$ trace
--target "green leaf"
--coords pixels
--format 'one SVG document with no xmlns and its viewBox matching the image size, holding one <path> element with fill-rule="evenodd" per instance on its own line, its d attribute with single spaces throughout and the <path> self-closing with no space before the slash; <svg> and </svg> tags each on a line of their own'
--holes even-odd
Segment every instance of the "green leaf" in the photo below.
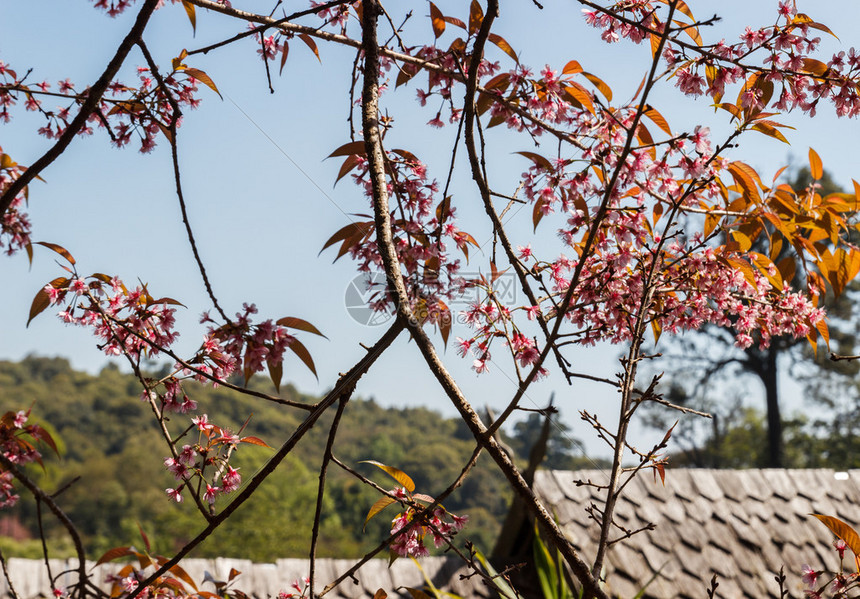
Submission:
<svg viewBox="0 0 860 599">
<path fill-rule="evenodd" d="M 412 479 L 402 471 L 398 469 L 373 460 L 365 460 L 360 463 L 367 463 L 375 466 L 381 469 L 389 475 L 410 493 L 414 492 L 415 485 Z"/>
<path fill-rule="evenodd" d="M 519 596 L 504 576 L 500 575 L 493 567 L 484 555 L 480 551 L 476 549 L 475 556 L 486 571 L 493 580 L 497 592 L 502 599 L 520 599 Z"/>
</svg>

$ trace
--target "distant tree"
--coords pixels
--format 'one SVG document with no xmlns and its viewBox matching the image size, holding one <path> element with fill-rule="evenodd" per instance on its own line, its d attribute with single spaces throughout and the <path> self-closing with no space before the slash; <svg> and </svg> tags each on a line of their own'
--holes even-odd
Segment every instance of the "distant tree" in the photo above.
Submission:
<svg viewBox="0 0 860 599">
<path fill-rule="evenodd" d="M 753 452 L 756 458 L 748 463 L 764 467 L 783 467 L 788 465 L 785 453 L 785 437 L 779 377 L 795 368 L 805 372 L 798 380 L 808 381 L 810 391 L 820 387 L 821 378 L 853 376 L 860 370 L 855 362 L 836 363 L 829 360 L 829 351 L 850 352 L 857 343 L 857 326 L 851 317 L 859 309 L 856 296 L 857 283 L 852 281 L 847 288 L 836 293 L 831 285 L 823 302 L 832 318 L 828 321 L 830 344 L 820 343 L 814 352 L 806 339 L 783 335 L 771 338 L 769 344 L 761 347 L 759 335 L 753 334 L 754 342 L 747 347 L 739 347 L 737 334 L 731 327 L 708 324 L 697 330 L 667 341 L 663 359 L 654 366 L 664 370 L 664 379 L 670 383 L 667 395 L 672 403 L 712 413 L 715 419 L 710 425 L 699 420 L 687 419 L 675 432 L 676 436 L 697 439 L 712 449 L 720 444 L 720 439 L 731 432 L 734 425 L 743 426 L 745 431 L 757 430 L 746 417 L 738 419 L 738 414 L 755 414 L 737 407 L 736 400 L 740 394 L 746 400 L 760 392 L 754 388 L 757 382 L 763 392 L 765 420 L 761 429 L 765 450 Z M 808 193 L 826 197 L 844 193 L 825 169 L 817 180 L 813 178 L 809 166 L 797 170 L 790 184 L 793 189 L 806 189 Z M 798 290 L 807 288 L 809 284 L 800 257 L 784 246 L 772 259 L 791 273 L 791 287 Z M 722 461 L 723 451 L 709 451 L 709 467 L 735 467 L 733 458 Z M 657 428 L 662 430 L 671 425 L 671 416 L 654 412 L 650 422 Z M 760 253 L 767 252 L 763 237 L 758 237 L 749 250 Z M 768 227 L 768 236 L 774 232 Z"/>
</svg>

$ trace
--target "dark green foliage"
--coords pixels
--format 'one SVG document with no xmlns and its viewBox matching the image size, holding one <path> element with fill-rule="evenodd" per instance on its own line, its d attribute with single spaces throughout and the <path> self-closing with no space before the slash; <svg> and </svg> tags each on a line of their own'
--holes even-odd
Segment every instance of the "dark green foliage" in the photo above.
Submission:
<svg viewBox="0 0 860 599">
<path fill-rule="evenodd" d="M 188 498 L 182 505 L 169 502 L 164 490 L 176 484 L 161 462 L 169 454 L 147 402 L 141 401 L 138 380 L 109 365 L 96 376 L 73 371 L 65 359 L 28 357 L 20 363 L 0 362 L 0 412 L 32 408 L 32 419 L 49 427 L 61 446 L 62 459 L 46 455 L 44 472 L 32 465 L 28 472 L 50 493 L 80 476 L 57 500 L 79 528 L 92 557 L 113 546 L 139 543 L 138 522 L 160 552 L 170 552 L 201 531 L 205 523 Z M 389 488 L 392 481 L 362 460 L 374 459 L 404 470 L 415 480 L 418 491 L 436 496 L 460 474 L 475 445 L 459 423 L 424 408 L 385 409 L 372 400 L 351 400 L 346 409 L 333 452 L 342 462 Z M 236 556 L 262 561 L 307 556 L 320 464 L 332 414 L 325 415 L 281 466 L 213 537 L 196 550 L 195 556 Z M 375 546 L 387 536 L 396 508 L 391 506 L 362 530 L 365 516 L 379 494 L 336 466 L 330 465 L 319 549 L 320 556 L 356 556 Z M 252 415 L 244 435 L 256 435 L 275 448 L 286 440 L 306 413 L 227 390 L 188 384 L 185 391 L 199 404 L 198 414 L 208 413 L 215 423 L 236 430 Z M 507 508 L 509 493 L 504 480 L 490 460 L 482 458 L 464 485 L 443 503 L 449 511 L 472 518 L 464 536 L 490 548 Z M 241 445 L 232 461 L 247 482 L 273 452 L 264 448 Z M 7 512 L 20 519 L 35 539 L 38 531 L 34 504 L 24 492 L 18 506 Z M 62 530 L 51 517 L 44 518 L 48 537 L 62 540 L 64 549 L 70 548 Z M 168 428 L 177 435 L 190 424 L 190 415 L 173 414 Z M 312 403 L 316 398 L 301 396 L 292 386 L 283 386 L 282 397 Z M 263 389 L 262 379 L 251 382 Z"/>
</svg>

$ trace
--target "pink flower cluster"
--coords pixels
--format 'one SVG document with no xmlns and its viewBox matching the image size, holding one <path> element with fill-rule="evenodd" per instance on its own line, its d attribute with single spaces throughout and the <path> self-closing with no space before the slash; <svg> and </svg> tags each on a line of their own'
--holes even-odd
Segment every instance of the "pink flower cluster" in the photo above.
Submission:
<svg viewBox="0 0 860 599">
<path fill-rule="evenodd" d="M 310 579 L 306 577 L 302 580 L 295 580 L 290 586 L 292 592 L 282 591 L 278 593 L 277 599 L 305 599 L 310 589 Z"/>
<path fill-rule="evenodd" d="M 200 322 L 211 324 L 199 354 L 191 363 L 201 360 L 205 362 L 200 368 L 208 372 L 211 364 L 213 376 L 222 380 L 241 368 L 246 382 L 255 373 L 263 371 L 267 367 L 282 363 L 285 350 L 296 340 L 285 327 L 277 324 L 270 318 L 258 324 L 252 324 L 251 315 L 258 312 L 256 305 L 244 303 L 242 313 L 237 312 L 233 321 L 219 326 L 207 313 L 203 315 Z"/>
<path fill-rule="evenodd" d="M 425 543 L 425 539 L 428 535 L 432 537 L 435 548 L 439 548 L 450 542 L 454 535 L 464 527 L 468 520 L 467 516 L 458 516 L 449 513 L 440 506 L 435 509 L 429 518 L 417 518 L 422 508 L 418 506 L 410 506 L 403 512 L 397 515 L 392 522 L 391 534 L 396 536 L 390 546 L 390 550 L 396 555 L 402 557 L 425 557 L 429 555 L 429 551 Z M 407 494 L 404 488 L 394 489 L 394 493 L 406 500 Z"/>
<path fill-rule="evenodd" d="M 822 599 L 826 597 L 834 599 L 846 599 L 857 596 L 857 592 L 860 588 L 860 575 L 856 572 L 846 572 L 843 565 L 845 553 L 848 548 L 847 544 L 841 539 L 837 539 L 833 544 L 839 556 L 841 566 L 837 572 L 829 572 L 825 570 L 815 570 L 808 565 L 804 564 L 801 573 L 801 579 L 806 588 L 803 595 L 810 599 Z"/>
<path fill-rule="evenodd" d="M 36 447 L 35 442 L 43 442 L 57 452 L 56 444 L 50 434 L 38 424 L 27 424 L 31 411 L 7 411 L 0 419 L 0 455 L 13 464 L 20 466 L 33 462 L 42 463 L 41 454 Z M 0 464 L 0 509 L 15 505 L 19 499 L 13 485 L 14 475 Z"/>
<path fill-rule="evenodd" d="M 157 357 L 162 349 L 171 346 L 180 334 L 174 330 L 175 320 L 175 309 L 168 306 L 178 303 L 168 298 L 154 299 L 143 285 L 130 289 L 118 278 L 100 274 L 84 278 L 76 276 L 59 278 L 46 285 L 40 293 L 44 294 L 52 306 L 67 303 L 57 316 L 66 323 L 92 328 L 94 333 L 102 342 L 99 347 L 109 356 L 127 355 L 139 362 L 142 357 Z"/>
<path fill-rule="evenodd" d="M 180 108 L 185 107 L 195 108 L 200 104 L 198 81 L 190 74 L 185 72 L 185 66 L 176 61 L 173 71 L 163 77 L 164 87 L 158 84 L 157 80 L 147 67 L 138 67 L 139 86 L 135 87 L 119 82 L 113 82 L 108 89 L 110 97 L 106 94 L 100 102 L 99 110 L 90 115 L 87 125 L 80 130 L 79 135 L 91 135 L 95 127 L 106 130 L 114 147 L 125 147 L 135 135 L 140 140 L 140 152 L 149 153 L 156 145 L 155 137 L 166 130 L 175 120 L 178 127 L 181 120 L 175 115 L 170 99 L 174 100 Z M 6 64 L 0 62 L 0 120 L 8 122 L 11 118 L 9 108 L 23 99 L 25 111 L 40 112 L 46 121 L 38 130 L 39 134 L 49 139 L 58 138 L 64 134 L 74 114 L 73 108 L 85 99 L 88 90 L 79 90 L 68 78 L 57 83 L 58 93 L 50 92 L 51 84 L 47 81 L 30 85 Z M 68 98 L 69 102 L 52 110 L 43 109 L 41 95 Z M 109 10 L 121 12 L 121 3 L 116 3 Z"/>
<path fill-rule="evenodd" d="M 210 423 L 206 414 L 192 418 L 192 422 L 198 433 L 198 440 L 193 444 L 186 444 L 176 452 L 176 457 L 168 457 L 164 459 L 165 468 L 180 482 L 177 487 L 165 489 L 169 498 L 179 504 L 183 499 L 182 491 L 187 487 L 191 492 L 200 493 L 201 500 L 213 506 L 219 495 L 232 493 L 241 486 L 242 478 L 237 469 L 229 465 L 229 458 L 240 442 L 266 445 L 256 437 L 244 437 Z M 200 480 L 200 485 L 190 485 L 195 478 Z"/>
<path fill-rule="evenodd" d="M 856 86 L 860 78 L 860 55 L 853 49 L 835 54 L 825 63 L 811 56 L 820 45 L 820 38 L 812 35 L 814 30 L 830 33 L 827 27 L 813 21 L 805 15 L 797 15 L 793 2 L 785 1 L 778 4 L 776 24 L 756 29 L 747 26 L 735 44 L 723 40 L 710 44 L 691 44 L 679 28 L 671 33 L 665 44 L 663 57 L 669 66 L 675 68 L 676 85 L 684 93 L 692 96 L 707 95 L 719 102 L 729 84 L 745 82 L 741 104 L 748 110 L 761 111 L 773 95 L 776 100 L 773 107 L 781 111 L 797 109 L 814 116 L 820 100 L 834 104 L 838 116 L 855 116 L 860 114 L 860 95 Z M 624 1 L 602 10 L 584 10 L 587 24 L 603 30 L 603 38 L 608 41 L 625 38 L 637 43 L 645 38 L 646 30 L 662 31 L 663 27 L 655 22 L 655 2 Z M 754 53 L 765 56 L 755 61 L 765 67 L 745 61 Z"/>
<path fill-rule="evenodd" d="M 388 187 L 391 205 L 394 242 L 414 311 L 423 319 L 437 324 L 450 316 L 445 301 L 461 294 L 467 282 L 458 275 L 461 267 L 460 259 L 451 257 L 448 248 L 450 243 L 468 258 L 470 245 L 478 247 L 473 237 L 455 226 L 455 211 L 448 200 L 437 201 L 438 183 L 428 177 L 426 165 L 407 150 L 393 150 L 387 153 Z M 372 223 L 368 223 L 364 233 L 346 241 L 351 257 L 357 261 L 359 271 L 367 273 L 367 284 L 372 293 L 371 307 L 380 311 L 391 310 L 391 302 L 385 285 L 378 282 L 383 278 L 370 276 L 384 271 L 377 244 L 372 235 Z M 353 181 L 362 187 L 368 200 L 372 202 L 372 191 L 367 161 L 363 155 L 353 154 L 346 159 L 352 165 Z"/>
</svg>

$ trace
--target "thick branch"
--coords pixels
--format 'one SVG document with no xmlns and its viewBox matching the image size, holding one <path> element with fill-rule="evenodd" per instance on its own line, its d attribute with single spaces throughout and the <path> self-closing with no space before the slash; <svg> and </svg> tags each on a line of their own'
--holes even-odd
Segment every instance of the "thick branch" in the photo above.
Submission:
<svg viewBox="0 0 860 599">
<path fill-rule="evenodd" d="M 428 366 L 477 440 L 496 462 L 516 493 L 521 496 L 528 508 L 545 530 L 581 582 L 589 595 L 604 599 L 608 597 L 590 574 L 587 566 L 556 524 L 553 518 L 534 494 L 509 457 L 494 440 L 441 362 L 432 344 L 412 311 L 400 271 L 400 267 L 393 241 L 384 166 L 384 157 L 378 123 L 378 90 L 379 52 L 376 31 L 376 24 L 379 8 L 377 0 L 370 0 L 363 3 L 363 45 L 365 57 L 362 105 L 363 131 L 372 187 L 377 241 L 390 288 L 397 305 L 398 317 L 406 323 Z"/>
</svg>

